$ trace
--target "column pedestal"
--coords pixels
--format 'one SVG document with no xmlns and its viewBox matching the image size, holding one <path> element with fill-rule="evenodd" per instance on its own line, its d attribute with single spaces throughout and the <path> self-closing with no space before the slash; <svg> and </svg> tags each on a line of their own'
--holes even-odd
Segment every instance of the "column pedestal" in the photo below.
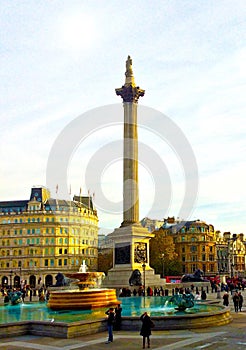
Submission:
<svg viewBox="0 0 246 350">
<path fill-rule="evenodd" d="M 108 236 L 113 242 L 113 268 L 109 270 L 107 276 L 103 282 L 103 287 L 107 287 L 119 289 L 121 288 L 130 286 L 129 280 L 134 270 L 140 270 L 143 285 L 143 262 L 145 265 L 145 282 L 146 288 L 149 287 L 160 286 L 164 282 L 160 279 L 160 275 L 155 275 L 154 271 L 149 264 L 149 242 L 150 238 L 154 237 L 154 234 L 148 232 L 148 230 L 139 224 L 134 224 L 125 227 L 121 227 L 116 229 L 110 234 Z"/>
</svg>

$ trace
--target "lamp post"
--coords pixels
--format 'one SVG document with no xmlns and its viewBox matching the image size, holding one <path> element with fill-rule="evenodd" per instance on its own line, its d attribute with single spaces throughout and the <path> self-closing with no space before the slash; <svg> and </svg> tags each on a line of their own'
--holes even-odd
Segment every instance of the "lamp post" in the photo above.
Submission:
<svg viewBox="0 0 246 350">
<path fill-rule="evenodd" d="M 165 255 L 163 252 L 161 256 L 162 258 L 162 276 L 164 279 L 164 259 Z"/>
<path fill-rule="evenodd" d="M 21 266 L 19 267 L 20 273 L 20 289 L 21 287 Z"/>
<path fill-rule="evenodd" d="M 145 274 L 146 266 L 145 261 L 142 265 L 143 271 L 143 280 L 144 278 L 143 285 L 143 295 L 145 298 L 145 281 L 146 283 L 145 278 L 146 277 Z"/>
<path fill-rule="evenodd" d="M 10 274 L 10 289 L 12 289 L 12 278 L 13 272 L 11 269 Z"/>
</svg>

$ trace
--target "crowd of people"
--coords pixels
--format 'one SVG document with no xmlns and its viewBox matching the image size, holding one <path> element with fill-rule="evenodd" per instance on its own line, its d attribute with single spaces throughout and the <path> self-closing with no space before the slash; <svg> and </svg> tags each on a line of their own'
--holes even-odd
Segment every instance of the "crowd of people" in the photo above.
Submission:
<svg viewBox="0 0 246 350">
<path fill-rule="evenodd" d="M 29 285 L 25 284 L 21 284 L 21 286 L 19 287 L 13 287 L 9 286 L 1 288 L 1 292 L 3 299 L 4 304 L 8 304 L 11 300 L 11 296 L 15 293 L 19 293 L 23 303 L 24 301 L 28 299 L 28 301 L 32 302 L 33 301 L 33 297 L 37 296 L 39 301 L 42 302 L 47 302 L 49 299 L 50 292 L 46 289 L 44 285 L 39 285 L 38 288 L 31 288 Z"/>
</svg>

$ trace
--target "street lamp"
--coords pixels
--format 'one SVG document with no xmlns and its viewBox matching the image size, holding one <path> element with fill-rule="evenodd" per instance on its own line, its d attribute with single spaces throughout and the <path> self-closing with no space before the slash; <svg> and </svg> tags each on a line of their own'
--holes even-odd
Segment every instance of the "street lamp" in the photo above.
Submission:
<svg viewBox="0 0 246 350">
<path fill-rule="evenodd" d="M 145 277 L 146 264 L 144 263 L 142 264 L 143 272 L 143 279 L 144 277 L 143 286 L 143 295 L 145 298 L 145 281 L 146 283 L 145 279 L 146 275 Z"/>
<path fill-rule="evenodd" d="M 10 289 L 12 289 L 12 278 L 13 272 L 11 269 L 10 274 Z"/>
<path fill-rule="evenodd" d="M 164 279 L 164 260 L 165 254 L 163 253 L 161 254 L 162 260 L 162 276 Z"/>
</svg>

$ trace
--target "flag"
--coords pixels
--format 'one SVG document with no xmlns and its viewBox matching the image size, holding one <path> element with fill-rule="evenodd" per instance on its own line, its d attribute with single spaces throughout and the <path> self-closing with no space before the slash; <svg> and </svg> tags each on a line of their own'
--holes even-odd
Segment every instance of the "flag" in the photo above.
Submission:
<svg viewBox="0 0 246 350">
<path fill-rule="evenodd" d="M 56 193 L 58 193 L 58 183 L 56 186 Z"/>
</svg>

